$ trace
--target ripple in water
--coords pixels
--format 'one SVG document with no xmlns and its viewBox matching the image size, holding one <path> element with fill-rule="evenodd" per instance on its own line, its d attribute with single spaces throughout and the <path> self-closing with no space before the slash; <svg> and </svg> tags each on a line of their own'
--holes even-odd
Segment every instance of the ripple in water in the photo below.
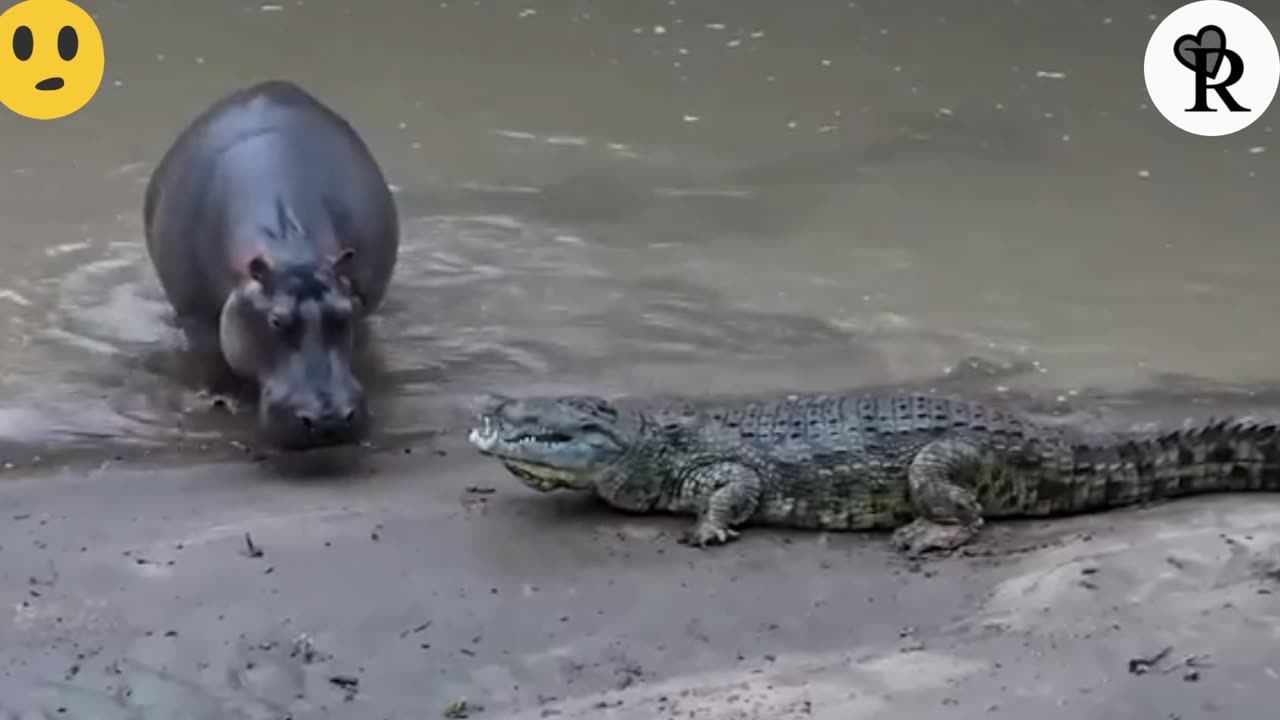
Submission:
<svg viewBox="0 0 1280 720">
<path fill-rule="evenodd" d="M 728 360 L 776 358 L 806 346 L 827 348 L 843 359 L 851 357 L 851 334 L 818 319 L 744 309 L 681 276 L 671 254 L 638 245 L 627 247 L 576 228 L 539 225 L 509 215 L 412 215 L 403 220 L 401 253 L 387 302 L 370 318 L 368 351 L 361 359 L 378 419 L 374 433 L 400 435 L 434 431 L 453 405 L 472 393 L 498 386 L 517 391 L 584 386 L 604 376 L 621 378 L 646 366 L 723 368 Z M 97 253 L 82 251 L 61 258 L 77 260 L 33 302 L 47 314 L 31 321 L 31 340 L 21 351 L 28 371 L 16 379 L 18 403 L 0 412 L 0 440 L 152 444 L 252 442 L 253 420 L 246 412 L 231 418 L 197 395 L 184 355 L 184 343 L 141 243 L 111 243 Z"/>
</svg>

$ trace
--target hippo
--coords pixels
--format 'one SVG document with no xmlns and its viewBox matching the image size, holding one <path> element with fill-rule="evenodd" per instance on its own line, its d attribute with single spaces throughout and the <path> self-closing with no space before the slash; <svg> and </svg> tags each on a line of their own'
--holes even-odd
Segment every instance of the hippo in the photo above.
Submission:
<svg viewBox="0 0 1280 720">
<path fill-rule="evenodd" d="M 281 449 L 306 449 L 351 443 L 361 437 L 369 424 L 365 391 L 352 366 L 357 324 L 381 305 L 395 270 L 399 244 L 398 210 L 384 175 L 364 142 L 345 119 L 296 84 L 273 79 L 231 92 L 193 119 L 164 154 L 146 186 L 143 214 L 147 250 L 163 291 L 192 350 L 212 356 L 219 372 L 257 386 L 259 427 L 269 443 Z"/>
</svg>

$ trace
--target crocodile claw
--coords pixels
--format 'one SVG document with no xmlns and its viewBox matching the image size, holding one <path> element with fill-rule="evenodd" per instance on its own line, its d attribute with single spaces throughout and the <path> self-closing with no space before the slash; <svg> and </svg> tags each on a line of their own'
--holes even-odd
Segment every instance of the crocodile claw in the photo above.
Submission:
<svg viewBox="0 0 1280 720">
<path fill-rule="evenodd" d="M 737 531 L 724 527 L 705 522 L 701 522 L 682 535 L 678 543 L 703 548 L 714 545 L 723 545 L 737 539 L 740 535 Z"/>
<path fill-rule="evenodd" d="M 891 543 L 899 551 L 909 556 L 918 556 L 930 553 L 945 554 L 953 551 L 969 542 L 977 533 L 978 529 L 961 524 L 942 524 L 921 518 L 897 529 L 892 535 Z"/>
</svg>

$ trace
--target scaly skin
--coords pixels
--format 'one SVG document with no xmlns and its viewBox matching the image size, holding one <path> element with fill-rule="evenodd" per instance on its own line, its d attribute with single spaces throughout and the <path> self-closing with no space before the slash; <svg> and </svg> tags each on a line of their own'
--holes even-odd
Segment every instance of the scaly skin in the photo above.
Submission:
<svg viewBox="0 0 1280 720">
<path fill-rule="evenodd" d="M 697 520 L 682 541 L 702 547 L 733 541 L 743 526 L 752 524 L 828 530 L 893 529 L 893 545 L 909 554 L 954 550 L 973 539 L 986 519 L 1062 515 L 1116 508 L 1159 499 L 1210 492 L 1280 489 L 1280 433 L 1275 425 L 1228 420 L 1157 433 L 1128 433 L 1086 437 L 1077 430 L 1039 424 L 1013 410 L 957 397 L 890 391 L 881 393 L 799 394 L 768 400 L 739 400 L 725 403 L 618 401 L 586 396 L 487 399 L 469 439 L 483 454 L 495 457 L 528 486 L 546 492 L 562 489 L 593 491 L 616 508 L 633 512 L 667 512 L 694 515 Z"/>
</svg>

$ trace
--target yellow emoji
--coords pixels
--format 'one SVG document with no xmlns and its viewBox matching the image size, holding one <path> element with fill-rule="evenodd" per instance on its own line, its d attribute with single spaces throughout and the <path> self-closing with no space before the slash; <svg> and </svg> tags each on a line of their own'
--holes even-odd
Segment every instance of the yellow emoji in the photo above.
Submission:
<svg viewBox="0 0 1280 720">
<path fill-rule="evenodd" d="M 45 120 L 60 118 L 78 111 L 96 94 L 104 73 L 104 49 L 100 30 L 91 16 L 70 0 L 25 0 L 14 5 L 0 15 L 0 102 L 16 113 L 29 118 Z"/>
</svg>

